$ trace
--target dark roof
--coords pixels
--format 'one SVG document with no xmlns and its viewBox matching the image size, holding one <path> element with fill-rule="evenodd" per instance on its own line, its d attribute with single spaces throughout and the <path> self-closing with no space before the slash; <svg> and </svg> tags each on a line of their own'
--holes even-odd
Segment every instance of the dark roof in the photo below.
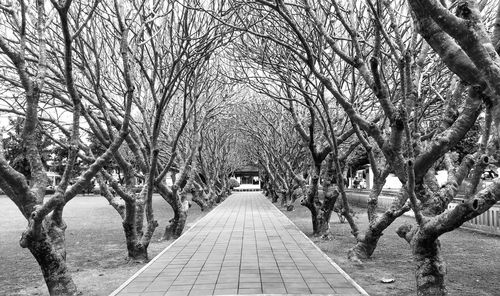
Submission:
<svg viewBox="0 0 500 296">
<path fill-rule="evenodd" d="M 243 166 L 235 170 L 235 173 L 250 172 L 258 172 L 259 170 L 260 169 L 256 166 L 252 166 L 248 165 L 249 166 Z"/>
</svg>

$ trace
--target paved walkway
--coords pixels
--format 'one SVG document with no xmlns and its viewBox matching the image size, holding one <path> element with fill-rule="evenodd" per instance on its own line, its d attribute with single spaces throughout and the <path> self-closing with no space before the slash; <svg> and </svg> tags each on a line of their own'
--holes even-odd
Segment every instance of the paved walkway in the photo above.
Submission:
<svg viewBox="0 0 500 296">
<path fill-rule="evenodd" d="M 110 295 L 160 295 L 164 296 L 173 295 L 185 296 L 198 295 L 254 295 L 258 294 L 337 295 L 369 295 L 323 253 L 283 214 L 276 208 L 260 193 L 242 193 L 234 194 L 204 217 L 177 240 L 114 292 Z"/>
</svg>

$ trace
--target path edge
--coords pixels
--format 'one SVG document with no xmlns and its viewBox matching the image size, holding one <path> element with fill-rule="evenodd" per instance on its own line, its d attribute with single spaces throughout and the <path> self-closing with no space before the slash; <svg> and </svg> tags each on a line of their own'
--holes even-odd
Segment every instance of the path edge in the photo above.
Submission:
<svg viewBox="0 0 500 296">
<path fill-rule="evenodd" d="M 145 265 L 130 277 L 111 293 L 109 296 L 115 296 L 119 293 L 145 270 L 167 251 L 183 236 L 187 233 L 191 231 L 195 226 L 207 217 L 212 213 L 213 213 L 215 209 L 232 195 L 235 193 L 231 193 L 222 203 L 220 203 L 214 208 L 204 216 L 196 221 L 191 225 L 189 229 L 184 232 L 176 239 L 166 247 L 158 254 Z"/>
<path fill-rule="evenodd" d="M 264 197 L 265 199 L 269 201 L 274 208 L 283 216 L 290 221 L 293 226 L 316 248 L 323 256 L 328 262 L 338 270 L 340 274 L 342 274 L 347 281 L 352 285 L 364 296 L 371 296 L 353 279 L 336 263 L 313 242 L 298 226 L 279 209 L 274 203 L 270 202 L 268 198 L 263 194 L 261 193 Z"/>
</svg>

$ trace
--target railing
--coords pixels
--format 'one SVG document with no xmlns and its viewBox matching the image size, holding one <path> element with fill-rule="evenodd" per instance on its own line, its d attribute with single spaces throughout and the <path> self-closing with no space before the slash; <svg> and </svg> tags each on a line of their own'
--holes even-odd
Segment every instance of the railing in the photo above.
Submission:
<svg viewBox="0 0 500 296">
<path fill-rule="evenodd" d="M 495 235 L 500 235 L 500 204 L 498 203 L 482 214 L 464 223 L 461 227 L 463 228 Z M 362 207 L 366 207 L 369 191 L 361 190 L 348 190 L 347 192 L 350 203 Z M 387 192 L 383 191 L 378 200 L 378 208 L 382 210 L 388 209 L 391 205 L 394 198 L 395 192 Z M 458 198 L 448 205 L 448 209 L 452 209 L 462 202 L 463 199 Z M 413 215 L 413 212 L 409 211 L 408 215 Z"/>
</svg>

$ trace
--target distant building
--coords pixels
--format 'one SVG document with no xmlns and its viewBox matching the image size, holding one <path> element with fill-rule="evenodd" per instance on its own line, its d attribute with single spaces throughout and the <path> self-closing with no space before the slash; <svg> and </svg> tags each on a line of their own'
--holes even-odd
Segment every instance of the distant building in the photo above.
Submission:
<svg viewBox="0 0 500 296">
<path fill-rule="evenodd" d="M 260 188 L 261 183 L 260 185 L 259 171 L 257 167 L 251 166 L 244 166 L 234 172 L 234 178 L 238 181 L 240 185 L 239 189 L 243 189 L 248 188 L 250 189 L 255 188 Z"/>
<path fill-rule="evenodd" d="M 61 176 L 58 174 L 54 172 L 49 171 L 48 173 L 47 171 L 48 185 L 48 186 L 54 188 L 59 185 L 59 184 L 61 180 Z"/>
</svg>

